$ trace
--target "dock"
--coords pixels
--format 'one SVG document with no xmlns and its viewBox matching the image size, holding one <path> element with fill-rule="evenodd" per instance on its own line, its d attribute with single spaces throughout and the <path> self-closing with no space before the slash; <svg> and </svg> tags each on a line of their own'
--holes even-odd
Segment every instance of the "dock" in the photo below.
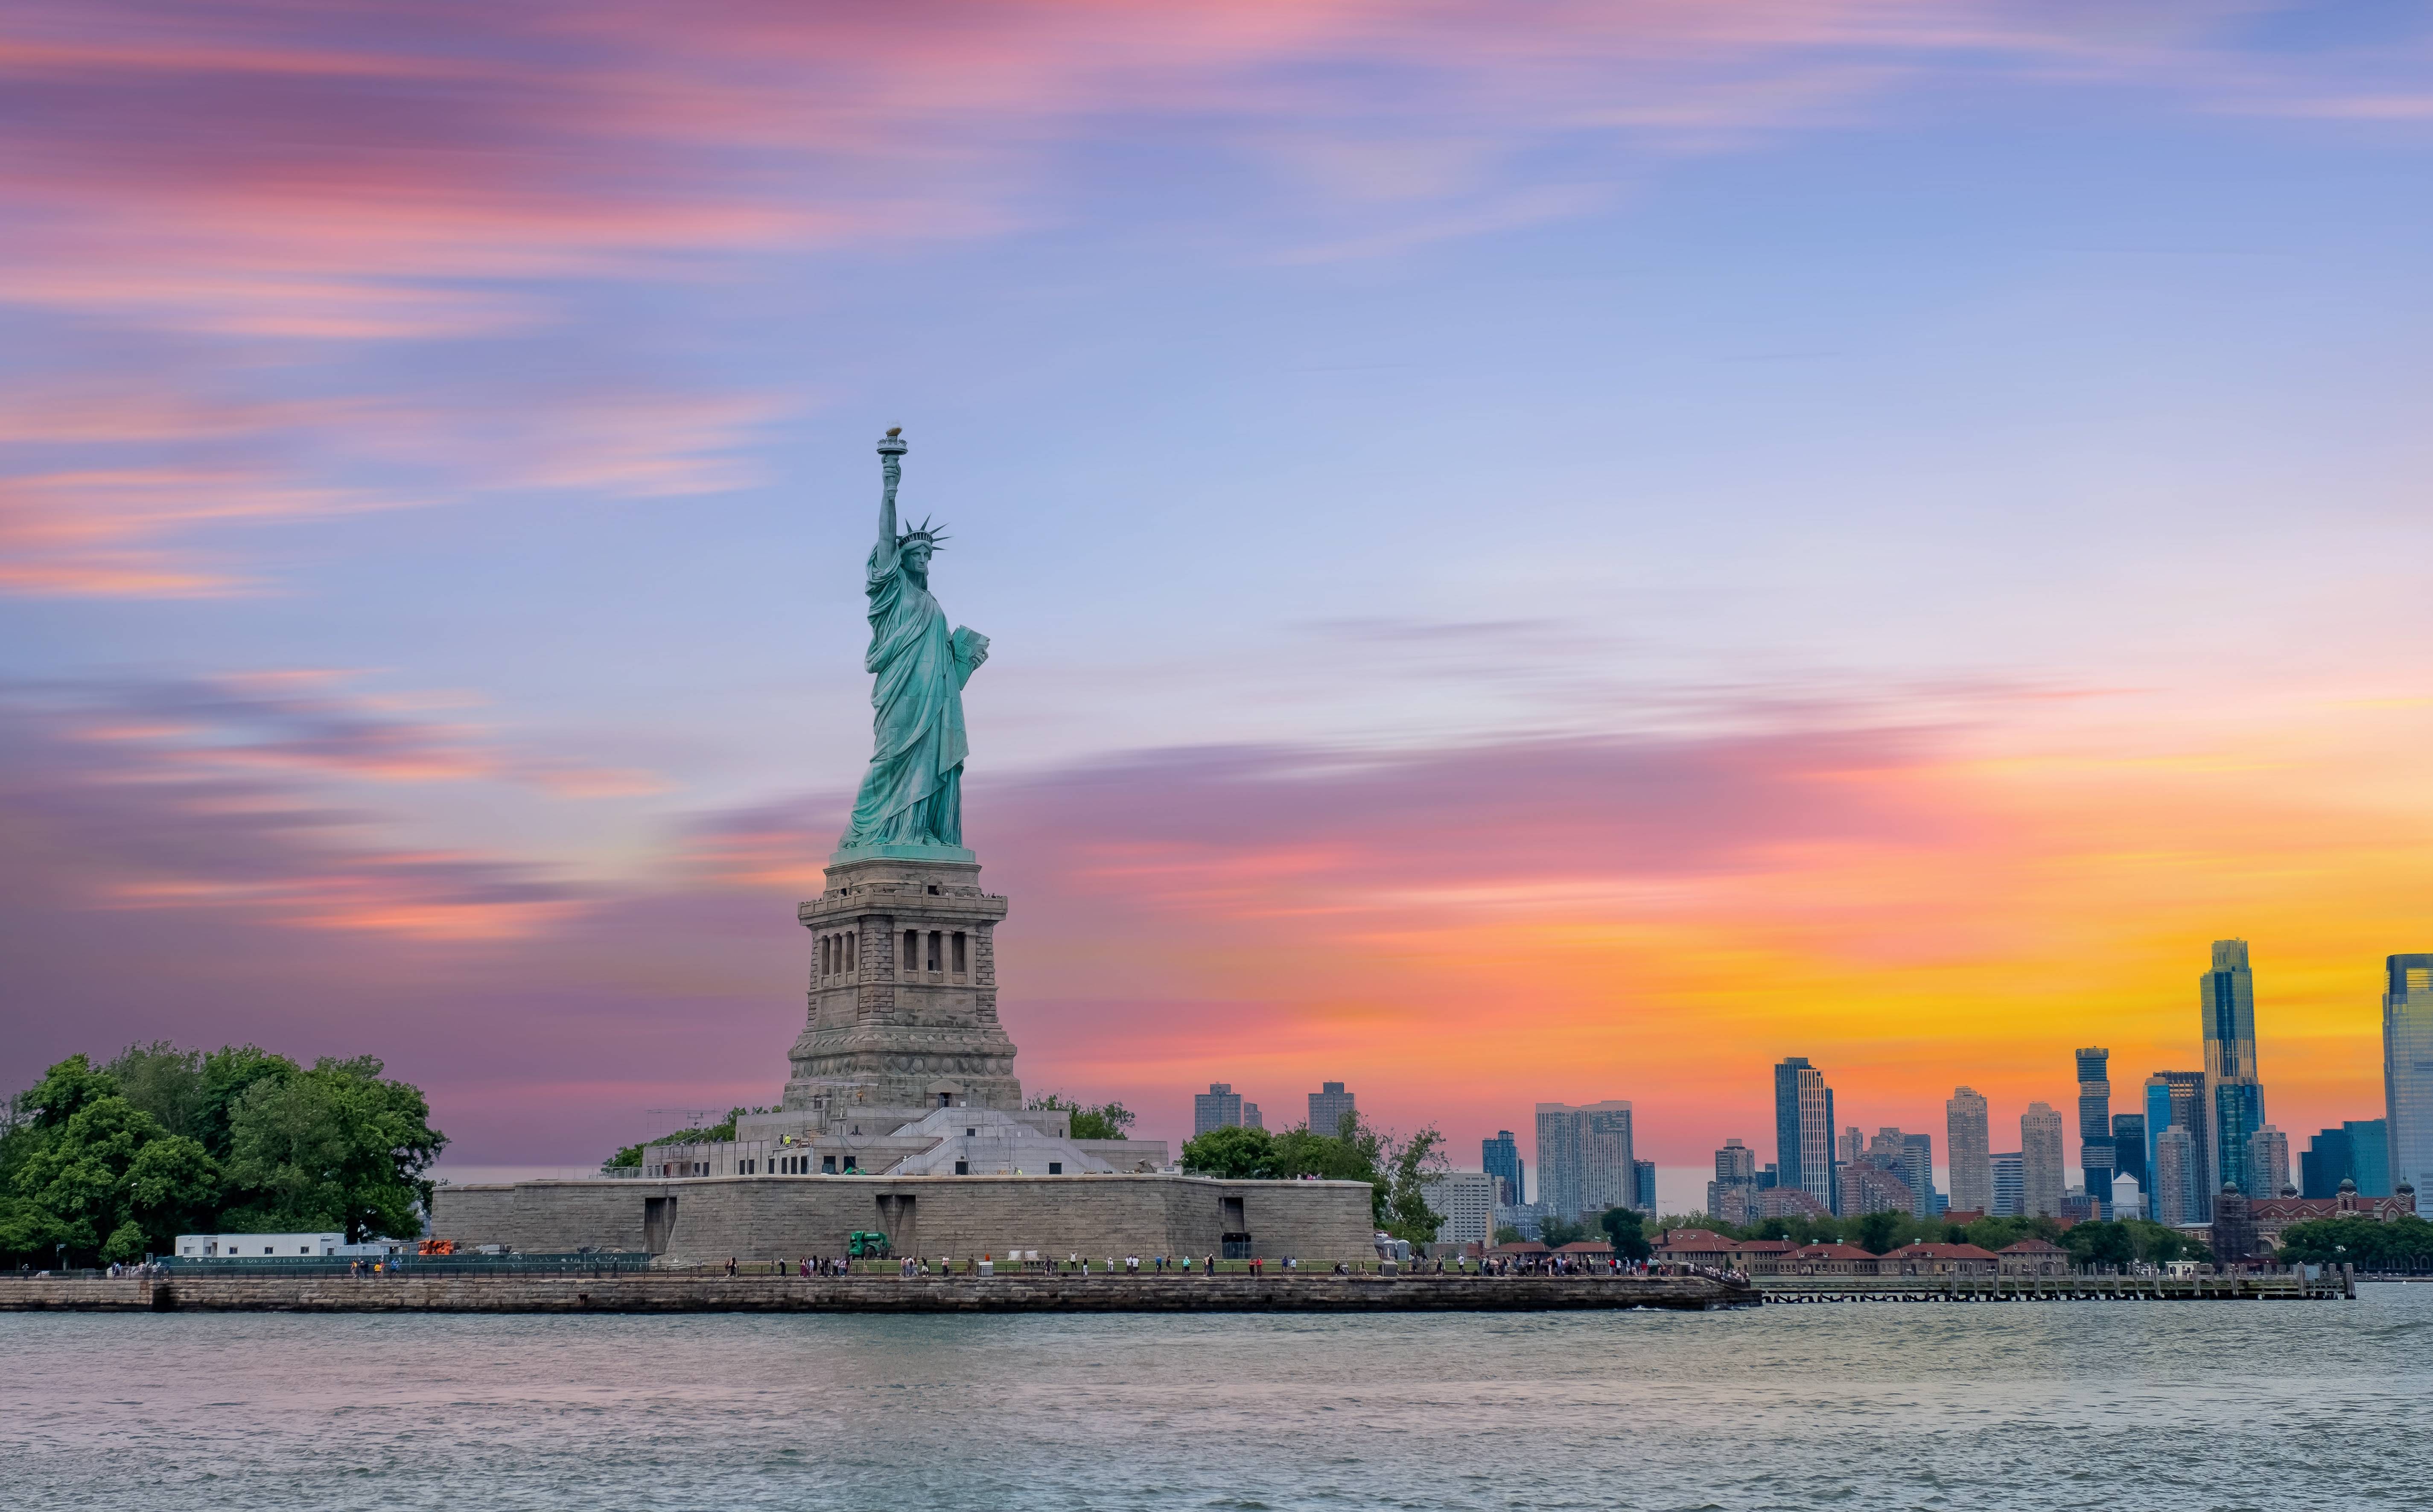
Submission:
<svg viewBox="0 0 2433 1512">
<path fill-rule="evenodd" d="M 1758 1305 L 1761 1294 L 1748 1283 L 1704 1277 L 1348 1275 L 1074 1275 L 790 1277 L 648 1272 L 603 1275 L 298 1276 L 100 1279 L 0 1277 L 0 1311 L 604 1314 L 705 1313 L 1005 1314 L 1010 1313 L 1351 1313 L 1605 1311 L 1640 1308 L 1705 1311 Z"/>
<path fill-rule="evenodd" d="M 2136 1275 L 1758 1277 L 1753 1283 L 1766 1304 L 1852 1301 L 1974 1302 L 2221 1300 L 2353 1300 L 2356 1295 L 2354 1272 L 2326 1268 L 2315 1279 L 2297 1274 L 2191 1276 Z"/>
</svg>

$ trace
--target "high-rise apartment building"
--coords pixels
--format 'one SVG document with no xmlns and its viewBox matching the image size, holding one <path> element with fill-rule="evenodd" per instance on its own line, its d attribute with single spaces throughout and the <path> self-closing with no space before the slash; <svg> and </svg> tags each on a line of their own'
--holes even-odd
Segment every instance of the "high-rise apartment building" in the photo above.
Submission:
<svg viewBox="0 0 2433 1512">
<path fill-rule="evenodd" d="M 2141 1113 L 2115 1113 L 2111 1119 L 2117 1176 L 2126 1176 L 2135 1182 L 2141 1194 L 2146 1191 L 2149 1180 L 2148 1145 L 2145 1114 Z"/>
<path fill-rule="evenodd" d="M 1207 1093 L 1194 1095 L 1194 1137 L 1205 1134 L 1218 1128 L 1238 1127 L 1243 1124 L 1243 1100 L 1228 1083 L 1212 1083 Z"/>
<path fill-rule="evenodd" d="M 2213 1122 L 2211 1191 L 2235 1182 L 2244 1194 L 2254 1196 L 2254 1175 L 2247 1166 L 2248 1139 L 2264 1122 L 2263 1096 L 2257 1071 L 2253 983 L 2247 943 L 2226 939 L 2212 943 L 2212 967 L 2199 978 L 2208 1112 Z"/>
<path fill-rule="evenodd" d="M 2191 1177 L 2195 1193 L 2192 1215 L 2185 1221 L 2195 1223 L 2209 1221 L 2213 1188 L 2211 1156 L 2213 1148 L 2205 1074 L 2200 1071 L 2165 1071 L 2152 1074 L 2145 1084 L 2149 1170 L 2154 1168 L 2160 1134 L 2174 1125 L 2187 1131 L 2195 1147 L 2198 1164 Z"/>
<path fill-rule="evenodd" d="M 1838 1198 L 1836 1211 L 1846 1218 L 1877 1212 L 1913 1212 L 1915 1196 L 1897 1172 L 1869 1158 L 1844 1164 L 1837 1172 Z"/>
<path fill-rule="evenodd" d="M 1577 1107 L 1555 1102 L 1535 1105 L 1540 1205 L 1550 1215 L 1570 1219 L 1599 1214 L 1611 1207 L 1631 1205 L 1636 1197 L 1637 1177 L 1632 1137 L 1631 1103 L 1612 1099 Z"/>
<path fill-rule="evenodd" d="M 2278 1198 L 2289 1181 L 2289 1152 L 2287 1135 L 2275 1127 L 2268 1124 L 2249 1136 L 2246 1155 L 2248 1170 L 2258 1185 L 2252 1195 L 2260 1198 Z"/>
<path fill-rule="evenodd" d="M 1834 1199 L 1832 1096 L 1820 1072 L 1804 1057 L 1789 1057 L 1774 1066 L 1775 1079 L 1778 1184 L 1802 1189 L 1829 1207 Z"/>
<path fill-rule="evenodd" d="M 1950 1208 L 1990 1214 L 1993 1197 L 1986 1098 L 1963 1085 L 1947 1101 L 1947 1141 L 1950 1163 Z"/>
<path fill-rule="evenodd" d="M 1937 1213 L 1936 1194 L 1934 1188 L 1931 1134 L 1908 1133 L 1902 1136 L 1902 1146 L 1897 1170 L 1914 1193 L 1913 1215 L 1931 1219 Z"/>
<path fill-rule="evenodd" d="M 2388 1191 L 2402 1182 L 2413 1185 L 2428 1203 L 2433 1203 L 2433 954 L 2410 954 L 2387 957 L 2387 989 L 2383 1000 L 2383 1032 L 2385 1058 Z M 2366 1192 L 2365 1181 L 2358 1181 L 2359 1192 Z"/>
<path fill-rule="evenodd" d="M 1344 1119 L 1357 1114 L 1354 1095 L 1345 1090 L 1345 1083 L 1338 1081 L 1323 1082 L 1321 1090 L 1308 1095 L 1308 1127 L 1311 1132 L 1331 1137 L 1338 1134 Z"/>
<path fill-rule="evenodd" d="M 2118 1165 L 2110 1122 L 2110 1085 L 2108 1078 L 2108 1049 L 2098 1047 L 2074 1050 L 2077 1088 L 2078 1135 L 2085 1192 L 2098 1202 L 2098 1216 L 2108 1202 L 2111 1176 Z"/>
<path fill-rule="evenodd" d="M 1720 1185 L 1730 1187 L 1754 1187 L 1757 1181 L 1755 1153 L 1737 1137 L 1729 1137 L 1714 1155 L 1714 1180 Z"/>
<path fill-rule="evenodd" d="M 2021 1117 L 2022 1198 L 2023 1211 L 2027 1215 L 2061 1216 L 2066 1189 L 2065 1122 L 2061 1114 L 2045 1102 L 2032 1102 Z"/>
<path fill-rule="evenodd" d="M 1858 1126 L 1850 1126 L 1844 1130 L 1840 1139 L 1836 1158 L 1838 1163 L 1846 1164 L 1855 1163 L 1865 1154 L 1867 1144 L 1866 1136 Z"/>
<path fill-rule="evenodd" d="M 1523 1163 L 1518 1153 L 1517 1145 L 1511 1130 L 1500 1130 L 1495 1138 L 1482 1141 L 1483 1165 L 1484 1171 L 1503 1183 L 1502 1194 L 1498 1198 L 1498 1206 L 1520 1207 L 1525 1200 Z"/>
<path fill-rule="evenodd" d="M 1989 1158 L 1993 1206 L 1992 1216 L 2018 1216 L 2024 1213 L 2023 1154 L 2016 1152 L 1994 1152 Z"/>
<path fill-rule="evenodd" d="M 1713 1178 L 1709 1183 L 1704 1212 L 1727 1223 L 1746 1222 L 1750 1198 L 1759 1188 L 1759 1175 L 1754 1153 L 1740 1138 L 1732 1137 L 1714 1152 Z"/>
<path fill-rule="evenodd" d="M 2150 1205 L 2154 1221 L 2175 1227 L 2198 1224 L 2197 1204 L 2203 1175 L 2202 1152 L 2188 1130 L 2174 1123 L 2152 1139 L 2153 1161 L 2150 1189 Z"/>
<path fill-rule="evenodd" d="M 1498 1179 L 1484 1172 L 1452 1171 L 1428 1174 L 1422 1178 L 1422 1192 L 1430 1210 L 1440 1217 L 1434 1242 L 1440 1244 L 1477 1244 L 1483 1246 L 1492 1243 Z"/>
<path fill-rule="evenodd" d="M 1655 1162 L 1636 1159 L 1633 1164 L 1634 1179 L 1634 1198 L 1629 1205 L 1642 1214 L 1651 1216 L 1657 1215 L 1658 1204 Z"/>
<path fill-rule="evenodd" d="M 1242 1127 L 1259 1129 L 1265 1129 L 1263 1115 L 1257 1104 L 1247 1100 L 1242 1104 L 1241 1116 Z"/>
</svg>

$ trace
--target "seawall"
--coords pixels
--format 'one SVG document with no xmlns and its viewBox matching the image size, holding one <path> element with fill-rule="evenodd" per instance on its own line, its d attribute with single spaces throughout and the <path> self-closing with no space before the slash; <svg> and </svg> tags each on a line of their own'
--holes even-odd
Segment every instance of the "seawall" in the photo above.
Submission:
<svg viewBox="0 0 2433 1512">
<path fill-rule="evenodd" d="M 170 1312 L 751 1313 L 1291 1313 L 1583 1311 L 1642 1308 L 1702 1310 L 1757 1305 L 1755 1289 L 1699 1277 L 1555 1277 L 1122 1276 L 1074 1276 L 782 1278 L 647 1274 L 600 1277 L 220 1277 L 154 1280 L 0 1278 L 0 1311 Z"/>
</svg>

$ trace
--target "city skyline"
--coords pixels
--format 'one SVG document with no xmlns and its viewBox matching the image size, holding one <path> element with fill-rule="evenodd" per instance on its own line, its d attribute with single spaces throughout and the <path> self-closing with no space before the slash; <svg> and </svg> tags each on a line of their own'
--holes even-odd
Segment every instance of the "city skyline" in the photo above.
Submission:
<svg viewBox="0 0 2433 1512">
<path fill-rule="evenodd" d="M 14 1023 L 0 1079 L 157 1039 L 379 1058 L 430 1093 L 451 1167 L 594 1162 L 659 1109 L 767 1104 L 808 969 L 798 925 L 870 755 L 862 585 L 876 437 L 904 428 L 906 508 L 949 522 L 939 593 L 992 647 L 970 693 L 965 834 L 1012 909 L 996 959 L 1026 1091 L 1127 1104 L 1148 1135 L 1184 1137 L 1195 1089 L 1230 1079 L 1286 1124 L 1320 1077 L 1352 1075 L 1373 1123 L 1481 1139 L 1541 1102 L 1632 1098 L 1646 1156 L 1693 1171 L 1727 1134 L 1770 1146 L 1766 1066 L 1794 1052 L 1823 1066 L 1848 1122 L 1933 1131 L 1952 1086 L 2068 1111 L 2068 1052 L 2107 1045 L 2118 1110 L 2154 1067 L 2203 1069 L 2186 1028 L 2191 955 L 2236 936 L 2271 965 L 2268 1113 L 2295 1141 L 2374 1109 L 2383 957 L 2424 948 L 2433 806 L 2414 762 L 2433 726 L 2411 575 L 2433 534 L 2414 481 L 2428 385 L 2419 58 L 2433 20 L 2387 7 L 1559 6 L 1522 25 L 1490 6 L 722 8 L 352 8 L 32 0 L 7 74 L 29 148 L 0 212 L 0 859 Z"/>
</svg>

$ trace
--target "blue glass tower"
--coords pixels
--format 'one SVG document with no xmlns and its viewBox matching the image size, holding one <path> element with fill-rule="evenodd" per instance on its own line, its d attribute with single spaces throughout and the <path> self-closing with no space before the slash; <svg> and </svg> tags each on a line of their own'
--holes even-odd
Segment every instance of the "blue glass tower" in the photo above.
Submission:
<svg viewBox="0 0 2433 1512">
<path fill-rule="evenodd" d="M 1500 1205 L 1521 1206 L 1525 1199 L 1523 1164 L 1512 1130 L 1501 1130 L 1494 1138 L 1482 1141 L 1482 1168 L 1487 1174 L 1502 1182 L 1510 1195 L 1505 1196 L 1500 1190 L 1497 1200 Z"/>
</svg>

